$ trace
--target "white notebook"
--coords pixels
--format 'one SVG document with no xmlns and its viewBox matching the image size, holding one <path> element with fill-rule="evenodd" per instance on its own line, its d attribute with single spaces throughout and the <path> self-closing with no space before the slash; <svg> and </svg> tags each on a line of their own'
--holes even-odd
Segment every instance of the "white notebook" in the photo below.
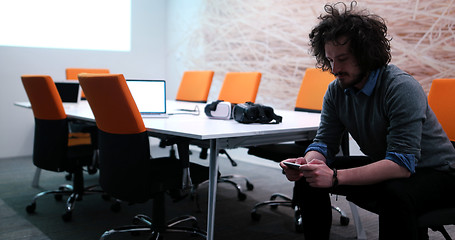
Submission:
<svg viewBox="0 0 455 240">
<path fill-rule="evenodd" d="M 142 117 L 147 118 L 155 118 L 153 117 L 163 118 L 168 117 L 166 110 L 166 84 L 165 80 L 145 80 L 127 79 L 126 81 L 129 89 L 138 108 L 140 112 Z"/>
</svg>

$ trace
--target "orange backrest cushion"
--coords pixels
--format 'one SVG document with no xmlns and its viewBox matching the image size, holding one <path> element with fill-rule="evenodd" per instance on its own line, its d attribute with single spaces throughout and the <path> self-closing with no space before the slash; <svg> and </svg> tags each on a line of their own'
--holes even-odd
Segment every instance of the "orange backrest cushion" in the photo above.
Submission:
<svg viewBox="0 0 455 240">
<path fill-rule="evenodd" d="M 87 68 L 66 68 L 65 73 L 66 71 L 66 79 L 69 80 L 78 80 L 78 74 L 83 73 L 110 73 L 110 70 L 108 69 Z M 81 98 L 85 99 L 85 94 L 82 90 L 81 94 Z"/>
<path fill-rule="evenodd" d="M 83 73 L 110 73 L 110 70 L 108 69 L 89 68 L 67 68 L 65 69 L 66 75 L 66 79 L 69 80 L 78 80 L 78 74 Z"/>
<path fill-rule="evenodd" d="M 230 72 L 226 74 L 219 95 L 218 100 L 221 100 L 236 104 L 247 102 L 255 102 L 261 78 L 261 72 Z"/>
<path fill-rule="evenodd" d="M 184 101 L 199 102 L 207 102 L 207 100 L 212 81 L 213 79 L 214 71 L 185 71 L 180 83 L 178 91 L 176 96 L 176 100 Z"/>
<path fill-rule="evenodd" d="M 130 92 L 123 74 L 89 74 L 83 73 L 78 76 L 79 82 L 86 95 L 86 97 L 94 114 L 97 126 L 102 131 L 114 134 L 134 134 L 146 131 L 142 118 L 134 100 Z"/>
<path fill-rule="evenodd" d="M 438 120 L 451 141 L 455 141 L 455 79 L 433 79 L 430 90 L 428 96 L 428 101 L 431 108 L 434 112 Z"/>
<path fill-rule="evenodd" d="M 50 76 L 44 75 L 22 75 L 21 78 L 23 84 L 32 107 L 33 113 L 35 118 L 39 119 L 50 120 L 57 120 L 64 119 L 67 117 L 65 112 L 63 106 L 60 96 L 54 82 Z"/>
<path fill-rule="evenodd" d="M 313 110 L 320 111 L 322 110 L 323 98 L 330 82 L 332 82 L 335 78 L 335 76 L 329 72 L 314 68 L 307 68 L 304 75 L 297 98 L 295 107 L 297 108 Z"/>
</svg>

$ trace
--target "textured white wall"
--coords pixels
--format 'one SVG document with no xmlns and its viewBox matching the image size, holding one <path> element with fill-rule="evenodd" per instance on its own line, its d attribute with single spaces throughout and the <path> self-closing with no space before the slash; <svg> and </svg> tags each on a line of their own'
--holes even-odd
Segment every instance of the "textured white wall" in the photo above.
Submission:
<svg viewBox="0 0 455 240">
<path fill-rule="evenodd" d="M 220 0 L 216 1 L 204 0 L 198 19 L 194 19 L 198 27 L 190 35 L 186 43 L 189 47 L 180 53 L 188 68 L 203 68 L 216 71 L 209 99 L 216 99 L 225 73 L 229 71 L 259 71 L 263 73 L 257 101 L 266 104 L 282 108 L 293 109 L 301 80 L 307 67 L 314 67 L 315 62 L 308 52 L 308 35 L 323 10 L 325 0 L 304 1 L 300 0 Z M 446 77 L 455 77 L 455 2 L 448 0 L 405 0 L 391 1 L 363 0 L 358 3 L 358 9 L 367 8 L 371 13 L 379 15 L 386 19 L 390 36 L 394 39 L 391 43 L 393 57 L 392 62 L 413 75 L 428 92 L 432 79 Z M 350 1 L 344 1 L 349 7 Z"/>
</svg>

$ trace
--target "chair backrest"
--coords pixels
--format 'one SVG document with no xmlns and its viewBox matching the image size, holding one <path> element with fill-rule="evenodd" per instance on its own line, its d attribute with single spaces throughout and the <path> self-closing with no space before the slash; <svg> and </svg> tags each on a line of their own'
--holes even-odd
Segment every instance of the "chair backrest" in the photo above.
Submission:
<svg viewBox="0 0 455 240">
<path fill-rule="evenodd" d="M 82 88 L 85 92 L 96 121 L 99 130 L 98 134 L 100 182 L 100 186 L 113 197 L 130 202 L 144 202 L 150 198 L 152 187 L 150 149 L 148 137 L 144 123 L 138 109 L 130 92 L 123 74 L 79 74 L 79 81 Z"/>
<path fill-rule="evenodd" d="M 454 142 L 455 140 L 455 95 L 455 79 L 433 79 L 431 86 L 428 96 L 428 101 L 431 108 L 434 112 L 438 120 L 451 141 Z"/>
<path fill-rule="evenodd" d="M 34 116 L 39 119 L 50 120 L 54 120 L 65 119 L 66 116 L 61 99 L 55 84 L 50 76 L 44 75 L 23 75 L 21 78 L 28 97 L 31 104 Z"/>
<path fill-rule="evenodd" d="M 334 75 L 328 72 L 325 72 L 319 69 L 313 68 L 307 68 L 304 75 L 297 98 L 295 106 L 295 110 L 313 112 L 320 112 L 322 109 L 323 98 L 330 82 L 331 82 L 335 79 Z"/>
<path fill-rule="evenodd" d="M 69 80 L 78 80 L 78 74 L 83 73 L 110 73 L 110 70 L 108 69 L 96 68 L 67 68 L 65 69 L 66 75 L 66 79 Z"/>
<path fill-rule="evenodd" d="M 86 93 L 86 97 L 94 114 L 97 125 L 99 129 L 105 132 L 115 134 L 132 134 L 144 132 L 146 131 L 142 118 L 128 87 L 125 79 L 122 74 L 79 74 L 79 81 L 82 88 Z"/>
<path fill-rule="evenodd" d="M 68 165 L 66 161 L 68 141 L 68 121 L 63 106 L 62 102 L 56 87 L 51 77 L 46 75 L 23 75 L 21 79 L 32 107 L 35 120 L 34 147 L 33 150 L 33 161 L 36 166 L 42 169 L 59 172 L 65 170 Z"/>
<path fill-rule="evenodd" d="M 237 104 L 247 102 L 255 102 L 259 86 L 261 79 L 261 72 L 230 72 L 226 74 L 217 100 L 221 100 L 229 102 L 233 104 Z"/>
<path fill-rule="evenodd" d="M 212 81 L 214 75 L 214 71 L 185 71 L 180 83 L 176 98 L 176 100 L 181 101 L 198 102 L 202 103 L 206 103 L 209 93 Z"/>
<path fill-rule="evenodd" d="M 97 68 L 66 68 L 65 71 L 67 80 L 78 80 L 78 74 L 83 73 L 110 73 L 110 71 L 109 69 Z M 85 96 L 85 94 L 82 90 L 81 94 L 81 98 L 83 99 L 87 98 Z"/>
</svg>

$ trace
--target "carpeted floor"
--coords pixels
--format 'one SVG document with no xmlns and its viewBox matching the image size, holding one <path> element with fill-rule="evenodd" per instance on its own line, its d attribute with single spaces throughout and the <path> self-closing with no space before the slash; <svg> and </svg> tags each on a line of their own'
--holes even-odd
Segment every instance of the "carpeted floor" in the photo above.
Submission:
<svg viewBox="0 0 455 240">
<path fill-rule="evenodd" d="M 60 217 L 64 211 L 65 201 L 57 201 L 51 196 L 42 197 L 37 202 L 36 213 L 27 215 L 25 208 L 30 202 L 34 194 L 44 190 L 55 189 L 61 184 L 70 182 L 66 181 L 63 173 L 54 173 L 46 171 L 42 171 L 40 182 L 40 188 L 32 188 L 31 183 L 35 169 L 30 157 L 8 159 L 0 159 L 0 239 L 8 240 L 45 239 L 60 240 L 69 240 L 98 239 L 104 231 L 116 226 L 130 224 L 133 216 L 138 213 L 151 214 L 151 201 L 144 204 L 127 205 L 123 204 L 120 212 L 114 212 L 110 210 L 111 202 L 105 201 L 98 195 L 88 195 L 76 204 L 71 222 L 64 223 Z M 304 239 L 302 235 L 294 231 L 294 224 L 293 211 L 289 208 L 280 208 L 273 210 L 267 207 L 260 210 L 261 216 L 261 221 L 252 221 L 250 215 L 250 210 L 257 202 L 265 200 L 274 192 L 291 194 L 292 184 L 287 181 L 275 163 L 267 162 L 247 155 L 243 149 L 228 151 L 234 159 L 238 160 L 238 167 L 232 167 L 227 160 L 220 156 L 220 171 L 224 174 L 234 173 L 247 176 L 254 185 L 254 191 L 246 191 L 247 197 L 246 201 L 238 201 L 235 189 L 230 185 L 222 183 L 218 185 L 214 235 L 216 240 L 239 239 L 259 239 L 263 240 L 274 239 L 287 240 Z M 201 185 L 198 191 L 201 211 L 197 212 L 196 202 L 188 197 L 176 203 L 167 198 L 167 214 L 168 218 L 184 214 L 189 214 L 197 217 L 201 228 L 206 229 L 207 207 L 207 186 Z M 356 239 L 355 227 L 352 218 L 348 226 L 340 226 L 339 215 L 335 212 L 332 226 L 331 239 Z M 377 239 L 378 228 L 376 215 L 363 210 L 359 209 L 360 214 L 368 239 Z M 351 213 L 347 202 L 343 197 L 339 197 L 337 202 L 333 196 L 332 203 L 340 207 L 351 217 Z M 108 239 L 147 239 L 146 235 L 134 236 L 127 234 L 118 234 Z M 168 155 L 168 149 L 162 149 L 155 147 L 151 150 L 155 157 Z M 85 175 L 86 185 L 97 184 L 97 175 Z M 181 234 L 176 235 L 166 235 L 164 239 L 198 239 Z M 207 161 L 199 160 L 197 150 L 193 150 L 192 160 L 207 164 Z M 430 232 L 430 239 L 443 239 L 439 233 Z M 449 229 L 450 235 L 455 236 L 455 228 L 451 225 Z M 240 182 L 245 190 L 244 182 Z"/>
</svg>

